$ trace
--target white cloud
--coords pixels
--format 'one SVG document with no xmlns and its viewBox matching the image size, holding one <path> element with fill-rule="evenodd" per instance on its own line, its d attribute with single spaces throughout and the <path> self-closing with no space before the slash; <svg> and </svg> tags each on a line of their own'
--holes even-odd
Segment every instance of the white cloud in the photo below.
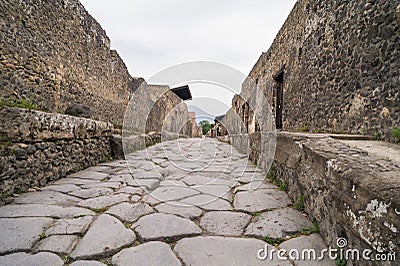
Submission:
<svg viewBox="0 0 400 266">
<path fill-rule="evenodd" d="M 176 0 L 112 0 L 81 0 L 86 9 L 103 26 L 111 40 L 112 49 L 116 49 L 126 64 L 132 76 L 140 76 L 147 79 L 167 67 L 184 62 L 202 60 L 208 60 L 229 65 L 247 75 L 262 52 L 268 49 L 293 6 L 297 0 L 282 0 L 278 1 L 254 0 L 250 1 L 238 0 L 206 0 L 198 1 Z M 227 94 L 225 103 L 230 106 L 231 96 Z"/>
</svg>

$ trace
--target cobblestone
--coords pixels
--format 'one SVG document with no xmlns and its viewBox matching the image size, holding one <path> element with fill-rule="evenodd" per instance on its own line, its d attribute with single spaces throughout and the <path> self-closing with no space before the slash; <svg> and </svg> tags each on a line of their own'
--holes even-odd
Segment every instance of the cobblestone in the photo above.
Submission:
<svg viewBox="0 0 400 266">
<path fill-rule="evenodd" d="M 227 144 L 206 139 L 180 139 L 149 147 L 147 151 L 139 151 L 128 156 L 128 161 L 108 162 L 74 174 L 50 184 L 39 191 L 24 194 L 8 205 L 0 207 L 0 222 L 2 230 L 0 237 L 0 265 L 18 264 L 25 265 L 27 261 L 42 265 L 62 265 L 65 258 L 69 258 L 70 265 L 129 265 L 133 264 L 145 265 L 221 265 L 265 265 L 265 261 L 257 259 L 257 251 L 265 247 L 264 237 L 283 237 L 313 226 L 306 216 L 288 206 L 292 205 L 287 195 L 265 179 L 266 174 L 255 167 Z M 303 239 L 308 243 L 320 243 L 317 235 Z M 295 237 L 282 243 L 288 246 L 298 245 Z M 275 260 L 273 265 L 291 265 L 286 261 Z M 199 151 L 199 140 L 207 147 Z M 39 252 L 33 256 L 29 252 Z"/>
</svg>

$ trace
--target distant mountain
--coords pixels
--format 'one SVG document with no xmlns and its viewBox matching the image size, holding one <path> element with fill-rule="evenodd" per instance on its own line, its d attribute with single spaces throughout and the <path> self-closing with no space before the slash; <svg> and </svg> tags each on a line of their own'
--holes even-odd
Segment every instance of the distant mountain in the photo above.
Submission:
<svg viewBox="0 0 400 266">
<path fill-rule="evenodd" d="M 198 123 L 204 120 L 206 120 L 213 124 L 215 117 L 215 116 L 211 114 L 208 113 L 200 108 L 196 106 L 190 106 L 189 104 L 188 108 L 189 112 L 195 112 L 196 118 L 196 122 Z"/>
</svg>

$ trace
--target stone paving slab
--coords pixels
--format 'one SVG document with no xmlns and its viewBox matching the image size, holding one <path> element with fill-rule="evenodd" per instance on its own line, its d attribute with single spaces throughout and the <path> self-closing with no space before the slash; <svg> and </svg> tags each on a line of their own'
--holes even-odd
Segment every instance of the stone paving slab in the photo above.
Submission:
<svg viewBox="0 0 400 266">
<path fill-rule="evenodd" d="M 43 188 L 41 189 L 44 190 L 50 190 L 67 193 L 70 192 L 82 189 L 79 186 L 71 184 L 61 184 L 57 185 L 53 184 L 55 185 L 50 185 Z"/>
<path fill-rule="evenodd" d="M 211 184 L 213 185 L 205 185 L 196 187 L 195 189 L 201 192 L 201 193 L 210 195 L 214 196 L 230 201 L 232 200 L 231 186 L 221 185 L 215 185 Z"/>
<path fill-rule="evenodd" d="M 79 237 L 74 235 L 54 235 L 45 238 L 45 239 L 41 240 L 37 249 L 39 251 L 46 251 L 55 253 L 63 255 L 69 254 L 73 249 L 79 240 Z"/>
<path fill-rule="evenodd" d="M 78 203 L 78 206 L 93 209 L 100 209 L 111 206 L 118 203 L 130 200 L 131 196 L 127 194 L 115 194 L 117 195 L 103 196 L 102 196 L 85 200 L 82 201 Z"/>
<path fill-rule="evenodd" d="M 112 174 L 116 171 L 122 168 L 114 166 L 108 165 L 97 165 L 95 166 L 90 167 L 84 170 L 88 171 L 92 171 L 105 173 Z"/>
<path fill-rule="evenodd" d="M 76 197 L 67 195 L 59 192 L 47 190 L 45 191 L 31 192 L 23 194 L 15 199 L 13 203 L 24 204 L 53 204 L 65 206 L 70 206 L 80 201 L 80 199 Z"/>
<path fill-rule="evenodd" d="M 53 220 L 49 218 L 30 218 L 0 218 L 0 227 L 1 231 L 0 238 L 0 254 L 3 254 L 13 252 L 26 251 L 30 250 L 37 241 L 39 241 L 41 233 L 45 231 L 45 228 L 50 225 Z"/>
<path fill-rule="evenodd" d="M 314 229 L 314 225 L 300 212 L 294 209 L 290 208 L 283 208 L 263 213 L 260 216 L 256 217 L 255 221 L 249 224 L 245 231 L 245 235 L 257 237 L 262 238 L 266 236 L 273 238 L 283 238 L 300 232 L 304 230 L 312 231 Z"/>
<path fill-rule="evenodd" d="M 76 178 L 68 177 L 70 178 L 66 178 L 60 179 L 54 182 L 53 184 L 57 185 L 66 184 L 81 185 L 88 184 L 92 184 L 97 181 L 90 179 Z M 98 182 L 100 182 L 99 180 Z"/>
<path fill-rule="evenodd" d="M 241 171 L 236 171 L 231 175 L 233 176 L 235 180 L 237 180 L 241 182 L 248 183 L 254 181 L 262 181 L 266 179 L 266 175 L 265 173 L 255 172 L 243 172 L 243 170 Z"/>
<path fill-rule="evenodd" d="M 186 183 L 182 182 L 184 181 L 169 179 L 169 177 L 167 177 L 167 179 L 160 182 L 159 188 L 160 187 L 187 187 Z M 183 178 L 182 176 L 181 178 Z"/>
<path fill-rule="evenodd" d="M 291 201 L 288 196 L 285 192 L 274 189 L 260 189 L 260 190 L 240 192 L 236 193 L 234 203 L 234 207 L 238 210 L 249 212 L 259 212 L 271 209 L 282 208 L 287 206 L 291 204 Z"/>
<path fill-rule="evenodd" d="M 143 187 L 146 190 L 153 190 L 159 186 L 160 182 L 160 180 L 156 179 L 135 179 L 131 181 L 132 182 L 127 185 L 139 187 Z"/>
<path fill-rule="evenodd" d="M 115 194 L 122 193 L 134 195 L 139 195 L 141 196 L 147 193 L 144 189 L 139 187 L 124 186 L 120 188 L 115 192 Z"/>
<path fill-rule="evenodd" d="M 185 265 L 236 265 L 240 266 L 245 265 L 292 265 L 288 262 L 284 261 L 279 261 L 276 257 L 274 262 L 268 261 L 268 263 L 257 258 L 257 251 L 264 248 L 266 244 L 269 248 L 273 248 L 273 247 L 260 240 L 252 239 L 225 237 L 205 237 L 199 236 L 199 237 L 180 239 L 174 248 L 174 250 L 182 260 Z"/>
<path fill-rule="evenodd" d="M 149 214 L 154 212 L 153 208 L 151 208 L 148 204 L 142 203 L 138 203 L 134 204 L 126 202 L 124 202 L 113 206 L 108 210 L 106 212 L 107 214 L 111 214 L 119 219 L 124 222 L 133 222 L 140 218 L 141 216 Z"/>
<path fill-rule="evenodd" d="M 98 180 L 102 180 L 107 179 L 110 175 L 110 174 L 97 171 L 94 171 L 87 169 L 70 175 L 68 177 L 74 178 L 91 179 Z M 103 169 L 102 167 L 101 169 Z"/>
<path fill-rule="evenodd" d="M 58 256 L 53 253 L 46 252 L 42 252 L 35 254 L 32 255 L 27 253 L 24 253 L 20 252 L 22 253 L 17 253 L 11 254 L 4 256 L 0 256 L 0 265 L 5 265 L 32 266 L 60 266 L 64 265 L 64 263 L 62 259 Z"/>
<path fill-rule="evenodd" d="M 89 189 L 97 187 L 102 187 L 116 189 L 120 188 L 122 184 L 123 183 L 119 182 L 103 181 L 105 182 L 87 183 L 83 184 L 80 186 L 84 189 Z"/>
<path fill-rule="evenodd" d="M 251 218 L 251 216 L 247 214 L 243 213 L 226 211 L 211 211 L 213 212 L 208 212 L 201 218 L 200 222 L 200 226 L 206 231 L 217 235 L 228 236 L 241 236 L 245 228 L 249 222 Z"/>
<path fill-rule="evenodd" d="M 93 216 L 82 216 L 84 217 L 80 217 L 69 219 L 60 219 L 58 220 L 49 228 L 45 232 L 47 236 L 55 235 L 70 234 L 81 234 L 87 230 L 90 224 L 93 220 Z"/>
<path fill-rule="evenodd" d="M 68 265 L 70 266 L 108 266 L 105 264 L 101 263 L 97 261 L 81 260 L 79 260 L 74 262 L 70 264 Z"/>
<path fill-rule="evenodd" d="M 202 215 L 202 210 L 199 208 L 195 206 L 184 206 L 180 205 L 183 203 L 173 202 L 163 203 L 162 203 L 156 206 L 155 208 L 159 213 L 173 214 L 187 218 L 191 219 L 192 220 Z"/>
<path fill-rule="evenodd" d="M 194 189 L 188 187 L 174 186 L 169 186 L 165 187 L 159 187 L 152 191 L 151 194 L 146 196 L 146 197 L 150 197 L 162 202 L 173 201 L 174 201 L 196 195 L 200 194 L 200 192 Z"/>
<path fill-rule="evenodd" d="M 132 244 L 136 238 L 134 233 L 130 229 L 126 229 L 125 227 L 118 219 L 106 214 L 101 214 L 89 229 L 89 230 L 82 239 L 81 239 L 71 255 L 72 259 L 89 259 L 99 257 L 105 257 L 117 252 L 123 248 Z"/>
<path fill-rule="evenodd" d="M 202 195 L 197 195 L 192 197 L 186 198 L 180 201 L 182 203 L 196 206 L 202 209 L 209 210 L 207 211 L 218 210 L 222 211 L 225 210 L 231 210 L 233 209 L 229 202 L 225 200 L 217 198 L 217 197 L 205 194 L 200 194 Z"/>
<path fill-rule="evenodd" d="M 169 214 L 155 213 L 143 217 L 138 220 L 132 227 L 139 238 L 145 241 L 167 239 L 165 238 L 173 239 L 197 235 L 201 234 L 202 230 L 193 222 L 188 219 Z"/>
<path fill-rule="evenodd" d="M 307 236 L 302 236 L 288 240 L 279 245 L 280 249 L 285 249 L 293 258 L 288 257 L 292 261 L 297 265 L 302 266 L 336 266 L 335 260 L 331 260 L 327 254 L 323 260 L 319 260 L 312 258 L 308 260 L 308 257 L 303 259 L 300 254 L 298 257 L 296 251 L 302 254 L 303 250 L 307 249 L 311 250 L 311 249 L 316 251 L 316 257 L 320 257 L 322 249 L 327 249 L 328 247 L 323 241 L 320 235 L 314 234 Z"/>
<path fill-rule="evenodd" d="M 71 192 L 69 192 L 69 196 L 70 195 L 85 199 L 102 196 L 109 195 L 113 193 L 113 189 L 105 187 L 94 187 L 92 188 L 75 190 Z"/>
<path fill-rule="evenodd" d="M 74 207 L 64 207 L 55 205 L 33 204 L 26 204 L 24 205 L 10 205 L 4 206 L 0 208 L 0 217 L 9 217 L 7 218 L 16 217 L 40 217 L 40 216 L 44 217 L 65 218 L 70 218 L 79 216 L 84 215 L 88 215 L 95 214 L 89 210 L 84 208 Z"/>
<path fill-rule="evenodd" d="M 159 173 L 153 169 L 150 171 L 140 171 L 133 173 L 133 177 L 137 179 L 152 179 L 163 180 L 163 176 Z"/>
<path fill-rule="evenodd" d="M 252 181 L 246 184 L 245 184 L 235 187 L 234 192 L 235 193 L 239 192 L 240 191 L 252 191 L 262 189 L 278 189 L 278 187 L 266 181 L 262 180 L 258 181 Z"/>
<path fill-rule="evenodd" d="M 150 266 L 169 265 L 177 265 L 177 266 L 181 265 L 180 261 L 177 258 L 172 251 L 169 245 L 165 243 L 156 241 L 152 241 L 138 246 L 126 249 L 113 256 L 112 261 L 113 265 L 119 266 L 134 265 L 146 265 Z"/>
<path fill-rule="evenodd" d="M 221 176 L 217 175 L 215 177 L 211 177 L 198 175 L 192 175 L 183 178 L 182 181 L 186 183 L 187 185 L 192 186 L 196 188 L 195 186 L 200 186 L 208 184 L 209 185 L 225 185 L 230 187 L 234 185 L 236 182 L 232 180 L 223 179 L 224 176 L 222 174 Z"/>
</svg>

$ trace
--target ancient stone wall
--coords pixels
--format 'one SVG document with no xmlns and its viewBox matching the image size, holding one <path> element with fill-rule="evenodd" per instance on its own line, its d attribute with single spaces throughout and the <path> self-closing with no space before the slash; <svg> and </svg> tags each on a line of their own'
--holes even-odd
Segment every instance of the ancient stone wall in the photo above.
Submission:
<svg viewBox="0 0 400 266">
<path fill-rule="evenodd" d="M 3 198 L 15 192 L 22 191 L 35 186 L 42 186 L 51 181 L 64 177 L 69 173 L 83 169 L 110 158 L 111 152 L 109 137 L 112 133 L 113 127 L 111 123 L 100 122 L 89 119 L 17 108 L 1 108 L 0 113 L 0 158 L 0 190 Z"/>
<path fill-rule="evenodd" d="M 187 136 L 194 138 L 202 137 L 202 128 L 197 124 L 196 120 L 196 116 L 195 112 L 188 112 L 188 119 L 189 119 L 184 127 L 187 132 Z"/>
<path fill-rule="evenodd" d="M 394 252 L 399 253 L 399 239 L 398 230 L 400 226 L 398 211 L 400 207 L 400 192 L 398 174 L 400 170 L 399 161 L 388 161 L 378 152 L 368 152 L 357 147 L 350 146 L 348 141 L 334 139 L 328 136 L 319 134 L 279 133 L 277 141 L 277 149 L 275 159 L 276 168 L 272 170 L 277 178 L 288 184 L 288 193 L 298 205 L 300 200 L 304 205 L 305 211 L 318 222 L 321 235 L 331 247 L 336 247 L 337 238 L 346 238 L 348 242 L 348 248 L 356 248 L 361 252 L 365 249 L 370 249 L 380 253 Z M 382 262 L 369 262 L 365 261 L 348 261 L 348 265 L 396 265 Z M 393 144 L 393 148 L 399 149 Z M 385 152 L 389 151 L 386 147 Z"/>
<path fill-rule="evenodd" d="M 400 53 L 400 14 L 399 1 L 374 0 L 326 1 L 300 0 L 296 4 L 268 51 L 262 54 L 251 71 L 249 76 L 264 93 L 275 111 L 278 82 L 280 78 L 278 74 L 283 72 L 283 129 L 289 131 L 300 129 L 304 130 L 329 132 L 333 131 L 374 135 L 381 134 L 390 140 L 393 127 L 400 127 L 400 81 L 399 77 Z"/>
<path fill-rule="evenodd" d="M 25 99 L 32 102 L 43 110 L 63 113 L 69 105 L 77 103 L 87 104 L 91 109 L 94 119 L 111 122 L 121 125 L 130 94 L 139 86 L 142 80 L 130 76 L 124 63 L 115 50 L 110 50 L 110 41 L 105 32 L 92 16 L 91 17 L 78 0 L 30 0 L 12 1 L 0 0 L 0 99 L 11 101 Z"/>
<path fill-rule="evenodd" d="M 148 107 L 150 111 L 146 120 L 146 127 L 145 132 L 147 133 L 152 131 L 159 132 L 172 132 L 178 134 L 190 135 L 190 127 L 186 124 L 189 120 L 187 105 L 175 93 L 170 90 L 169 86 L 153 85 L 147 85 L 146 89 L 149 93 Z"/>
</svg>

